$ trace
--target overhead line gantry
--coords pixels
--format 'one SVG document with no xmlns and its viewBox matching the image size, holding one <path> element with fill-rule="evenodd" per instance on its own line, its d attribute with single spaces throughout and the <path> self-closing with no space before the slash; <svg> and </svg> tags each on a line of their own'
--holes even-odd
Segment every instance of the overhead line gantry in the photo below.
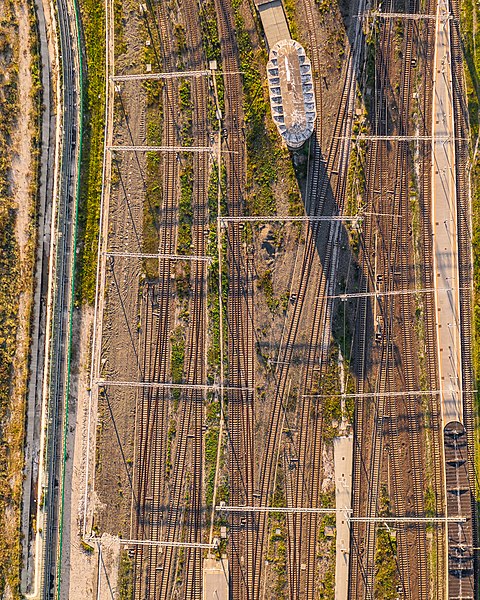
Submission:
<svg viewBox="0 0 480 600">
<path fill-rule="evenodd" d="M 355 516 L 351 516 L 352 509 L 343 508 L 315 507 L 281 507 L 259 506 L 236 506 L 218 505 L 214 509 L 219 512 L 246 513 L 270 513 L 293 514 L 325 514 L 344 513 L 347 519 L 352 522 L 381 523 L 409 523 L 413 524 L 422 523 L 462 523 L 466 522 L 466 518 L 462 516 L 377 516 L 373 517 Z"/>
<path fill-rule="evenodd" d="M 128 387 L 168 389 L 192 390 L 213 391 L 217 391 L 221 389 L 227 391 L 245 391 L 251 393 L 255 391 L 254 388 L 244 387 L 227 386 L 219 384 L 188 384 L 168 382 L 143 382 L 133 381 L 107 380 L 99 379 L 94 382 L 98 387 Z"/>
<path fill-rule="evenodd" d="M 185 152 L 190 152 L 194 153 L 203 152 L 208 152 L 215 153 L 215 147 L 205 146 L 152 146 L 142 145 L 138 146 L 132 145 L 116 145 L 114 146 L 108 146 L 107 149 L 111 152 L 174 152 L 178 153 Z"/>
<path fill-rule="evenodd" d="M 190 255 L 168 254 L 157 253 L 157 254 L 140 253 L 116 251 L 108 251 L 103 254 L 107 257 L 120 257 L 133 258 L 148 259 L 171 260 L 177 260 L 196 261 L 209 263 L 213 260 L 210 256 Z"/>
<path fill-rule="evenodd" d="M 117 82 L 137 80 L 150 80 L 171 79 L 185 77 L 199 77 L 211 75 L 211 71 L 207 70 L 200 70 L 198 71 L 180 71 L 174 72 L 152 73 L 147 73 L 124 75 L 116 75 L 109 77 L 113 82 Z"/>
</svg>

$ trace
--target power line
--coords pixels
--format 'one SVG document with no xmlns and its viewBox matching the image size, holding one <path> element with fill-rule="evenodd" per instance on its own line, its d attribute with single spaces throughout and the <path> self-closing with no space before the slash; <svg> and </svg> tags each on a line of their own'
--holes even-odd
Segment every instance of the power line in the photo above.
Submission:
<svg viewBox="0 0 480 600">
<path fill-rule="evenodd" d="M 111 80 L 115 82 L 135 80 L 149 80 L 170 79 L 184 77 L 195 77 L 208 76 L 211 72 L 207 70 L 201 70 L 199 71 L 178 71 L 174 72 L 152 73 L 124 75 L 115 75 L 110 77 Z"/>
<path fill-rule="evenodd" d="M 350 299 L 383 296 L 410 295 L 429 293 L 437 291 L 453 291 L 453 288 L 427 288 L 423 289 L 402 290 L 381 292 L 378 291 L 372 292 L 344 294 L 325 296 L 326 299 L 340 299 L 345 301 Z"/>
<path fill-rule="evenodd" d="M 459 141 L 468 141 L 467 138 L 448 136 L 426 136 L 414 135 L 410 136 L 394 135 L 353 135 L 350 137 L 339 137 L 336 139 L 346 140 L 350 139 L 353 141 L 389 141 L 404 142 L 427 141 L 436 142 Z"/>
<path fill-rule="evenodd" d="M 260 513 L 305 514 L 321 514 L 344 513 L 349 521 L 354 522 L 379 523 L 410 523 L 414 524 L 421 523 L 462 523 L 466 522 L 466 517 L 458 516 L 381 516 L 370 517 L 358 516 L 349 516 L 353 509 L 343 508 L 311 507 L 280 507 L 258 506 L 229 506 L 221 504 L 214 509 L 219 512 L 244 513 Z"/>
<path fill-rule="evenodd" d="M 344 221 L 356 221 L 361 219 L 362 215 L 354 216 L 307 216 L 309 215 L 299 216 L 272 215 L 274 216 L 232 216 L 218 217 L 218 220 L 222 223 L 226 223 L 231 222 L 235 223 L 252 222 L 306 222 L 311 221 L 315 222 Z"/>
<path fill-rule="evenodd" d="M 155 254 L 138 253 L 132 252 L 108 251 L 103 254 L 108 257 L 125 257 L 130 258 L 153 259 L 157 259 L 162 260 L 162 259 L 195 261 L 206 262 L 211 262 L 212 258 L 208 256 L 203 256 L 171 254 L 163 254 L 159 253 Z"/>
<path fill-rule="evenodd" d="M 127 381 L 107 380 L 99 379 L 94 382 L 98 387 L 129 387 L 152 388 L 180 389 L 189 390 L 212 390 L 214 391 L 222 389 L 226 391 L 240 391 L 255 392 L 254 388 L 245 387 L 223 386 L 219 384 L 188 384 L 168 382 L 149 382 Z"/>
<path fill-rule="evenodd" d="M 359 398 L 382 397 L 398 397 L 422 395 L 438 395 L 442 392 L 439 390 L 409 390 L 411 391 L 391 392 L 375 392 L 351 394 L 307 394 L 301 396 L 304 398 Z"/>
<path fill-rule="evenodd" d="M 214 152 L 215 148 L 208 146 L 152 146 L 142 145 L 138 146 L 134 145 L 126 145 L 122 146 L 117 145 L 113 146 L 108 146 L 107 149 L 112 152 L 116 151 L 125 152 L 191 152 L 195 153 L 200 152 Z"/>
<path fill-rule="evenodd" d="M 116 540 L 120 545 L 145 546 L 170 547 L 177 548 L 184 548 L 214 549 L 218 548 L 218 544 L 214 543 L 210 544 L 207 543 L 193 542 L 153 540 L 148 540 L 116 538 Z M 89 537 L 85 539 L 87 543 L 95 543 L 102 544 L 102 537 Z"/>
</svg>

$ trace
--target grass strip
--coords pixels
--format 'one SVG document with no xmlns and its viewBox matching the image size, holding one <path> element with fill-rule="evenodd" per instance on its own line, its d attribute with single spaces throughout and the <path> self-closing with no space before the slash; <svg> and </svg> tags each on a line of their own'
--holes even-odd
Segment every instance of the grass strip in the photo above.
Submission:
<svg viewBox="0 0 480 600">
<path fill-rule="evenodd" d="M 266 119 L 269 108 L 266 91 L 263 87 L 267 58 L 265 48 L 254 49 L 245 21 L 241 13 L 242 0 L 233 0 L 234 20 L 240 58 L 240 69 L 243 74 L 243 84 L 244 98 L 243 105 L 245 121 L 247 149 L 248 156 L 247 165 L 247 185 L 246 206 L 250 215 L 270 215 L 276 213 L 276 202 L 273 187 L 277 180 L 277 160 L 280 156 L 280 144 L 273 137 L 273 126 L 268 129 Z"/>
<path fill-rule="evenodd" d="M 467 99 L 469 114 L 472 148 L 470 179 L 471 184 L 472 222 L 473 280 L 474 294 L 472 323 L 473 329 L 473 342 L 472 346 L 474 371 L 476 382 L 476 390 L 480 389 L 480 161 L 478 153 L 480 126 L 479 128 L 480 84 L 479 76 L 480 68 L 480 29 L 476 26 L 480 19 L 480 7 L 472 0 L 463 0 L 461 4 L 461 28 L 464 56 L 464 67 Z M 474 437 L 475 441 L 475 462 L 477 469 L 480 464 L 480 392 L 477 392 L 475 400 L 475 419 L 476 429 Z M 477 523 L 480 513 L 480 479 L 476 477 Z M 480 598 L 480 591 L 476 597 Z"/>
<path fill-rule="evenodd" d="M 78 236 L 79 260 L 77 293 L 78 301 L 93 304 L 95 299 L 96 276 L 102 180 L 105 116 L 105 52 L 105 18 L 104 3 L 97 0 L 78 0 L 86 55 L 85 102 L 85 112 L 81 166 L 81 179 Z"/>
</svg>

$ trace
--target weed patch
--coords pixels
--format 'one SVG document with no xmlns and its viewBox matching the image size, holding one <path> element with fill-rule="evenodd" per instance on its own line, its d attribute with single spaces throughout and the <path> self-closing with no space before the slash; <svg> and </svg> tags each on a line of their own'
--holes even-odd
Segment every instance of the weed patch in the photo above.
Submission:
<svg viewBox="0 0 480 600">
<path fill-rule="evenodd" d="M 85 114 L 83 134 L 83 146 L 81 150 L 81 181 L 78 238 L 79 257 L 78 280 L 78 300 L 92 304 L 95 298 L 96 275 L 102 181 L 105 108 L 105 23 L 104 4 L 95 0 L 79 0 L 86 56 L 86 76 L 84 84 L 85 104 Z"/>
</svg>

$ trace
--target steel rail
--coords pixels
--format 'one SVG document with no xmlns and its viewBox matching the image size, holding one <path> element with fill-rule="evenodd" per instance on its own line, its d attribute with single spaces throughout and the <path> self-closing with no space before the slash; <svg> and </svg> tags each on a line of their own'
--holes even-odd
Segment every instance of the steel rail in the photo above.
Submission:
<svg viewBox="0 0 480 600">
<path fill-rule="evenodd" d="M 73 298 L 74 292 L 74 273 L 80 163 L 78 143 L 82 125 L 82 75 L 80 71 L 82 64 L 78 33 L 78 8 L 75 1 L 57 0 L 58 26 L 60 37 L 62 81 L 63 93 L 62 118 L 63 140 L 60 163 L 60 184 L 58 194 L 58 206 L 56 218 L 56 248 L 54 257 L 55 265 L 53 275 L 55 279 L 50 354 L 48 409 L 48 421 L 46 437 L 46 462 L 48 473 L 45 490 L 45 520 L 43 543 L 42 599 L 47 600 L 60 597 L 66 446 L 66 435 L 68 423 Z"/>
</svg>

